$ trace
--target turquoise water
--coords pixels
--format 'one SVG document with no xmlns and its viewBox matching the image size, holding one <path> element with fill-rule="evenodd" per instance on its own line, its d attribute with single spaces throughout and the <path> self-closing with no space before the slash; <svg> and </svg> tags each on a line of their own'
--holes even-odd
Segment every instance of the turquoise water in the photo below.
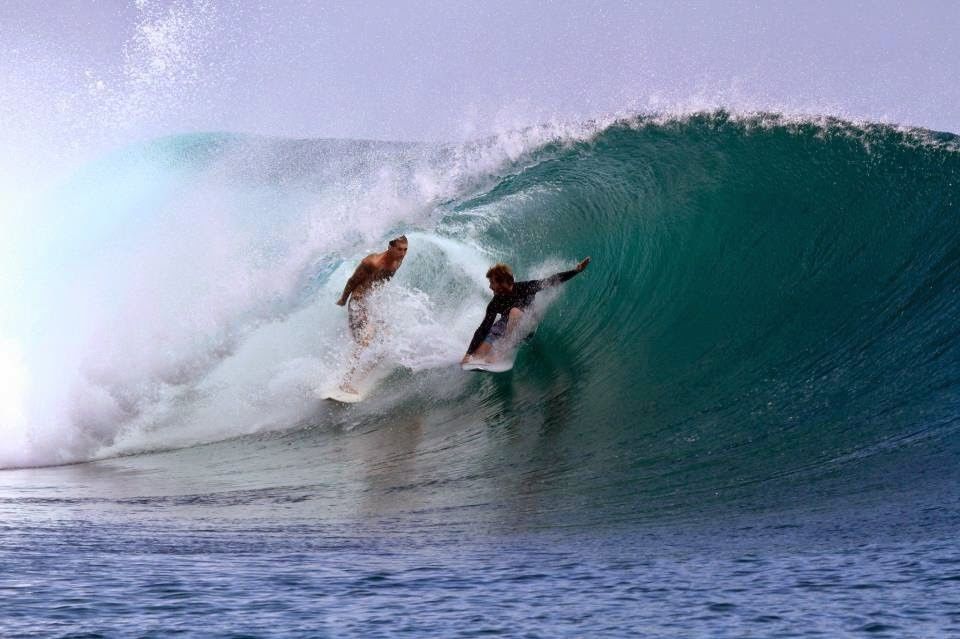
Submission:
<svg viewBox="0 0 960 639">
<path fill-rule="evenodd" d="M 45 338 L 24 348 L 39 375 L 58 366 L 46 342 L 77 359 L 27 402 L 26 445 L 4 453 L 0 484 L 3 635 L 442 636 L 948 636 L 960 632 L 960 551 L 957 547 L 960 347 L 956 322 L 960 276 L 960 160 L 953 135 L 879 125 L 716 112 L 677 118 L 642 117 L 561 129 L 535 129 L 459 147 L 210 135 L 169 138 L 118 153 L 84 170 L 49 198 L 77 228 L 95 227 L 79 243 L 69 224 L 42 239 L 55 262 L 40 260 L 33 334 Z M 318 400 L 315 390 L 338 380 L 349 352 L 343 310 L 332 304 L 357 259 L 400 231 L 410 236 L 410 257 L 378 301 L 392 328 L 377 346 L 385 375 L 362 404 L 345 407 Z M 508 374 L 465 374 L 456 365 L 488 299 L 482 272 L 495 260 L 508 261 L 522 278 L 566 268 L 590 254 L 592 266 L 542 303 L 543 320 Z M 67 289 L 90 301 L 66 314 L 56 300 Z"/>
</svg>

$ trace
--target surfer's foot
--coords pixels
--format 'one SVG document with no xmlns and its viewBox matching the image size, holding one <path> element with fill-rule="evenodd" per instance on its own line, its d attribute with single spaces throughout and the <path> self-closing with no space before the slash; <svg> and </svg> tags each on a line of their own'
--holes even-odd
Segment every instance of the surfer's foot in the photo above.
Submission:
<svg viewBox="0 0 960 639">
<path fill-rule="evenodd" d="M 340 390 L 347 393 L 354 394 L 359 394 L 357 390 L 352 386 L 348 384 L 343 384 L 340 386 Z"/>
<path fill-rule="evenodd" d="M 493 348 L 480 359 L 483 363 L 488 364 L 499 362 L 501 360 L 502 360 L 505 354 L 505 350 L 501 348 Z"/>
</svg>

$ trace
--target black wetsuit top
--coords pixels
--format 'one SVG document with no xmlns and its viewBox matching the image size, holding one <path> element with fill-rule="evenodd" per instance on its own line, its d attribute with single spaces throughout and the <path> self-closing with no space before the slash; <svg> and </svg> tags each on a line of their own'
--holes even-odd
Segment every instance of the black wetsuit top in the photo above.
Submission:
<svg viewBox="0 0 960 639">
<path fill-rule="evenodd" d="M 498 314 L 506 317 L 512 308 L 525 309 L 533 303 L 536 294 L 540 291 L 567 281 L 579 273 L 575 269 L 555 274 L 545 279 L 520 282 L 515 282 L 511 293 L 503 295 L 495 295 L 488 305 L 484 319 L 476 331 L 472 340 L 467 350 L 467 354 L 471 354 L 481 345 L 488 334 Z"/>
</svg>

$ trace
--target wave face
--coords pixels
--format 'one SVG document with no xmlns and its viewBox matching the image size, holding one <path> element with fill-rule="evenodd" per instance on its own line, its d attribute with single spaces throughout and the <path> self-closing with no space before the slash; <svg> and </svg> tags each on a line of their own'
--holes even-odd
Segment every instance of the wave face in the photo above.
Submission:
<svg viewBox="0 0 960 639">
<path fill-rule="evenodd" d="M 516 433 L 471 462 L 443 447 L 445 473 L 484 464 L 516 479 L 517 492 L 550 501 L 556 513 L 602 503 L 605 518 L 636 517 L 737 500 L 790 504 L 832 492 L 852 494 L 868 484 L 895 487 L 922 472 L 953 476 L 960 405 L 960 224 L 960 158 L 954 136 L 891 127 L 714 112 L 678 118 L 643 117 L 565 129 L 538 129 L 458 148 L 360 142 L 271 140 L 222 135 L 173 137 L 117 154 L 82 173 L 47 205 L 69 203 L 93 236 L 65 231 L 42 290 L 51 313 L 40 325 L 56 348 L 25 357 L 58 382 L 27 402 L 24 444 L 4 455 L 5 466 L 60 463 L 192 445 L 267 431 L 344 428 L 410 421 L 441 432 L 539 433 L 533 445 Z M 332 304 L 358 259 L 401 231 L 411 238 L 410 258 L 378 301 L 391 326 L 376 351 L 392 372 L 363 404 L 343 412 L 318 403 L 312 389 L 337 382 L 350 353 L 344 311 Z M 482 274 L 493 260 L 508 261 L 522 279 L 560 269 L 589 254 L 592 266 L 544 302 L 544 319 L 509 375 L 462 375 L 455 367 L 489 297 Z M 63 372 L 64 354 L 78 366 Z"/>
<path fill-rule="evenodd" d="M 760 492 L 767 498 L 774 485 L 792 486 L 782 499 L 803 500 L 819 478 L 846 474 L 843 492 L 864 485 L 852 478 L 866 472 L 889 487 L 908 480 L 918 466 L 951 474 L 952 462 L 934 460 L 931 451 L 956 450 L 960 340 L 956 322 L 960 284 L 960 161 L 951 136 L 931 137 L 880 126 L 862 127 L 835 121 L 786 123 L 770 117 L 736 119 L 717 113 L 679 120 L 622 122 L 566 150 L 542 149 L 541 162 L 500 182 L 489 192 L 461 203 L 444 222 L 451 225 L 497 206 L 505 210 L 477 234 L 525 272 L 547 255 L 595 256 L 595 264 L 546 316 L 535 346 L 522 353 L 517 378 L 543 380 L 543 393 L 510 418 L 521 424 L 542 420 L 574 433 L 583 457 L 577 462 L 584 500 L 607 491 L 606 505 L 623 499 L 626 511 L 680 502 L 699 503 Z"/>
</svg>

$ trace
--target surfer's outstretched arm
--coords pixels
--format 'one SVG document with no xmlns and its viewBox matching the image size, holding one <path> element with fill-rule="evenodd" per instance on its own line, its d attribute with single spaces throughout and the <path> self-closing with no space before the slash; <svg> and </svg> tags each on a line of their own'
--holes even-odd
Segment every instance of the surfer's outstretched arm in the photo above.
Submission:
<svg viewBox="0 0 960 639">
<path fill-rule="evenodd" d="M 571 270 L 558 273 L 546 278 L 536 281 L 537 290 L 541 290 L 558 285 L 569 280 L 584 270 L 589 265 L 591 258 L 587 256 Z"/>
</svg>

